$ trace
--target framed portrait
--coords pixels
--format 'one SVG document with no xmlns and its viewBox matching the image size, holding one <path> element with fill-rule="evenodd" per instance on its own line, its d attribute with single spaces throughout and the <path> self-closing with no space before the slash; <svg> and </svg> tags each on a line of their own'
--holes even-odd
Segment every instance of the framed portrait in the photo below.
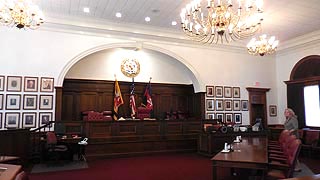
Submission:
<svg viewBox="0 0 320 180">
<path fill-rule="evenodd" d="M 224 113 L 216 113 L 216 119 L 218 119 L 222 121 L 220 122 L 224 122 Z"/>
<path fill-rule="evenodd" d="M 223 100 L 221 99 L 216 99 L 216 110 L 219 111 L 223 111 L 224 109 Z"/>
<path fill-rule="evenodd" d="M 22 95 L 18 94 L 7 94 L 6 97 L 6 109 L 9 110 L 19 110 L 20 108 L 20 96 Z"/>
<path fill-rule="evenodd" d="M 225 123 L 228 123 L 226 124 L 231 123 L 233 122 L 233 114 L 231 113 L 225 113 Z"/>
<path fill-rule="evenodd" d="M 234 113 L 234 120 L 235 124 L 242 124 L 242 114 L 240 113 Z"/>
<path fill-rule="evenodd" d="M 53 107 L 53 95 L 40 95 L 39 108 L 41 110 L 51 110 Z"/>
<path fill-rule="evenodd" d="M 5 76 L 2 76 L 1 74 L 0 79 L 0 91 L 4 91 L 5 80 Z"/>
<path fill-rule="evenodd" d="M 37 92 L 38 90 L 38 78 L 36 77 L 25 77 L 24 80 L 24 91 L 27 92 Z"/>
<path fill-rule="evenodd" d="M 0 113 L 0 130 L 2 127 L 2 121 L 3 123 L 2 118 L 2 113 Z"/>
<path fill-rule="evenodd" d="M 221 86 L 215 86 L 215 96 L 218 98 L 222 98 L 223 96 L 223 87 Z"/>
<path fill-rule="evenodd" d="M 214 108 L 215 103 L 214 105 L 214 99 L 206 99 L 206 105 L 207 109 L 206 107 L 207 111 L 212 111 L 216 108 Z"/>
<path fill-rule="evenodd" d="M 25 94 L 24 96 L 23 109 L 28 110 L 36 110 L 37 108 L 37 95 L 29 95 Z"/>
<path fill-rule="evenodd" d="M 22 127 L 25 128 L 35 128 L 36 126 L 36 112 L 26 112 L 28 113 L 23 113 L 22 116 Z"/>
<path fill-rule="evenodd" d="M 39 126 L 42 126 L 48 124 L 51 120 L 52 122 L 52 112 L 40 112 L 39 115 Z"/>
<path fill-rule="evenodd" d="M 224 110 L 227 111 L 232 111 L 232 100 L 224 100 Z"/>
<path fill-rule="evenodd" d="M 214 86 L 206 86 L 206 96 L 209 97 L 214 97 Z"/>
<path fill-rule="evenodd" d="M 240 111 L 240 100 L 233 100 L 233 111 Z"/>
<path fill-rule="evenodd" d="M 240 98 L 240 87 L 233 87 L 233 98 Z"/>
<path fill-rule="evenodd" d="M 1 94 L 0 95 L 0 110 L 4 109 L 3 108 L 3 96 L 5 95 Z"/>
<path fill-rule="evenodd" d="M 54 84 L 54 78 L 42 77 L 41 76 L 41 80 L 40 91 L 43 92 L 53 92 L 54 86 L 53 88 Z"/>
<path fill-rule="evenodd" d="M 232 87 L 229 87 L 225 86 L 224 89 L 224 97 L 227 98 L 231 98 L 232 96 Z"/>
<path fill-rule="evenodd" d="M 277 106 L 275 105 L 270 105 L 269 108 L 269 112 L 270 116 L 277 116 Z"/>
<path fill-rule="evenodd" d="M 244 111 L 248 111 L 248 100 L 241 100 L 241 110 Z"/>
<path fill-rule="evenodd" d="M 207 115 L 206 119 L 215 119 L 215 114 L 212 112 L 208 112 Z"/>
<path fill-rule="evenodd" d="M 22 78 L 21 76 L 8 76 L 7 79 L 7 91 L 18 92 L 22 91 L 21 90 Z"/>
<path fill-rule="evenodd" d="M 5 113 L 5 128 L 19 128 L 20 113 L 12 112 L 7 112 L 9 113 Z"/>
</svg>

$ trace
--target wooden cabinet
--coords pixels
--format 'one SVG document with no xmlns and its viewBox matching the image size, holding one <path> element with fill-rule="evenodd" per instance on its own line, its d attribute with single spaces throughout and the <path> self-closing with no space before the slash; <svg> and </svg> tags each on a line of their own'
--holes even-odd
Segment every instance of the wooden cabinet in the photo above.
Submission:
<svg viewBox="0 0 320 180">
<path fill-rule="evenodd" d="M 267 92 L 271 89 L 269 88 L 259 88 L 247 87 L 246 89 L 248 90 L 249 94 L 249 102 L 250 120 L 250 125 L 254 125 L 257 119 L 261 119 L 262 123 L 264 128 L 266 128 L 268 124 L 267 117 L 267 105 L 266 92 Z"/>
</svg>

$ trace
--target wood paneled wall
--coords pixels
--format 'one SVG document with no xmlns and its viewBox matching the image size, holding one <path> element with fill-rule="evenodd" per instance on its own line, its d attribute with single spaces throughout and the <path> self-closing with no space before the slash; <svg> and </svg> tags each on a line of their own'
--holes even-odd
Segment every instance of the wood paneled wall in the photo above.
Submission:
<svg viewBox="0 0 320 180">
<path fill-rule="evenodd" d="M 62 90 L 57 91 L 56 107 L 60 107 L 56 111 L 56 120 L 69 121 L 82 121 L 81 112 L 91 110 L 98 111 L 100 112 L 106 110 L 113 110 L 114 85 L 114 81 L 92 80 L 66 79 L 64 82 Z M 153 83 L 151 84 L 152 90 L 152 98 L 154 106 L 154 117 L 158 119 L 164 119 L 165 116 L 165 112 L 172 111 L 181 111 L 188 112 L 191 117 L 201 119 L 205 118 L 204 105 L 205 93 L 194 93 L 193 85 L 154 83 Z M 125 103 L 119 108 L 118 115 L 125 117 L 130 117 L 129 99 L 131 82 L 119 82 L 120 89 Z M 139 107 L 143 101 L 143 96 L 147 83 L 141 83 L 135 82 L 136 105 Z"/>
</svg>

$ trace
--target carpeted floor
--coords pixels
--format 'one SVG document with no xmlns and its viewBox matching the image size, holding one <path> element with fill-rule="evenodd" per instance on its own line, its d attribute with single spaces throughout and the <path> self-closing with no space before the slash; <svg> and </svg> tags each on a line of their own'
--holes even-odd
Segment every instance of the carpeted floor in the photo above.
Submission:
<svg viewBox="0 0 320 180">
<path fill-rule="evenodd" d="M 74 162 L 70 162 L 58 164 L 35 164 L 32 168 L 31 173 L 38 173 L 51 172 L 66 171 L 71 170 L 84 169 L 89 167 L 85 161 L 72 161 Z"/>
</svg>

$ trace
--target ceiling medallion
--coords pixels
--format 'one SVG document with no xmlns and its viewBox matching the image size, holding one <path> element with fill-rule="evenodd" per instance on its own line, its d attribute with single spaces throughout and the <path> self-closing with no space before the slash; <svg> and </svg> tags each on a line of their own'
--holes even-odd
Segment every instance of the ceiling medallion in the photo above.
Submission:
<svg viewBox="0 0 320 180">
<path fill-rule="evenodd" d="M 140 72 L 140 65 L 137 59 L 131 59 L 127 58 L 129 59 L 124 59 L 121 64 L 121 72 L 126 76 L 132 78 L 136 77 Z"/>
</svg>

